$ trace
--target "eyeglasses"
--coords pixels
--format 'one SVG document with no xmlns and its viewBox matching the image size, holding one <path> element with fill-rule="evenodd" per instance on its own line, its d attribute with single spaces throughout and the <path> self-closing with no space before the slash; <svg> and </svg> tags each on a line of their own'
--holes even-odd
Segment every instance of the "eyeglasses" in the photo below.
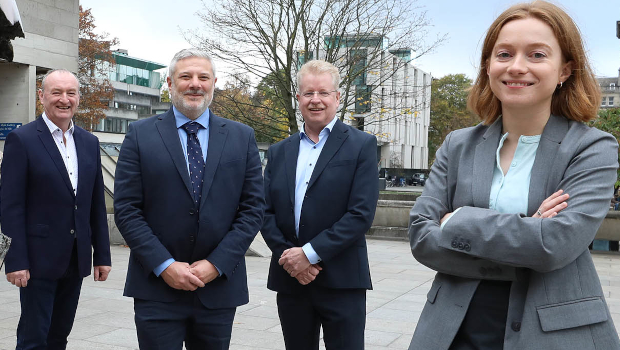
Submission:
<svg viewBox="0 0 620 350">
<path fill-rule="evenodd" d="M 333 93 L 338 91 L 334 90 L 331 90 L 333 91 L 315 91 L 305 92 L 300 95 L 304 97 L 305 98 L 310 99 L 314 97 L 316 93 L 321 98 L 328 98 Z"/>
</svg>

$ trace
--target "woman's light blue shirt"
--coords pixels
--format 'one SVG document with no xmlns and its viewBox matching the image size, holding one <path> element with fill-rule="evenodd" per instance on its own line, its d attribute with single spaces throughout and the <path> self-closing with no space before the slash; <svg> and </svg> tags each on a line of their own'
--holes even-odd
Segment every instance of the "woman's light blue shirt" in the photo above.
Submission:
<svg viewBox="0 0 620 350">
<path fill-rule="evenodd" d="M 489 201 L 489 208 L 497 211 L 501 213 L 519 213 L 526 214 L 528 207 L 528 198 L 532 167 L 534 162 L 541 135 L 529 136 L 520 136 L 511 164 L 506 174 L 504 175 L 500 164 L 500 151 L 509 133 L 505 133 L 502 137 L 499 143 L 496 153 L 496 165 L 494 172 Z"/>
<path fill-rule="evenodd" d="M 496 165 L 493 176 L 489 201 L 489 208 L 497 211 L 501 213 L 519 213 L 526 214 L 528 209 L 529 189 L 532 169 L 541 135 L 527 136 L 520 136 L 511 164 L 505 176 L 501 168 L 500 155 L 500 151 L 509 133 L 505 133 L 500 140 L 496 153 Z M 452 215 L 440 225 L 442 229 L 452 216 Z M 460 208 L 454 211 L 453 215 L 458 212 Z"/>
</svg>

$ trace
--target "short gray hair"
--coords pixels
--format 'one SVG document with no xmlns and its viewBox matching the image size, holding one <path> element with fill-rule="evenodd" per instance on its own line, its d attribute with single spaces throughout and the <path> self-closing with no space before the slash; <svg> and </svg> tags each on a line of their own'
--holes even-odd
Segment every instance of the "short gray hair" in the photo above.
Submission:
<svg viewBox="0 0 620 350">
<path fill-rule="evenodd" d="M 309 73 L 317 75 L 326 73 L 331 75 L 333 83 L 335 90 L 339 90 L 340 78 L 340 74 L 338 68 L 331 63 L 323 60 L 312 60 L 305 63 L 299 70 L 297 74 L 296 78 L 298 89 L 301 87 L 301 81 L 303 76 Z"/>
<path fill-rule="evenodd" d="M 194 48 L 190 48 L 188 49 L 184 49 L 176 53 L 170 63 L 169 68 L 169 76 L 173 81 L 177 62 L 184 59 L 193 57 L 197 57 L 206 59 L 211 65 L 213 76 L 214 78 L 216 75 L 216 69 L 214 63 L 209 55 L 205 52 L 201 50 Z"/>
<path fill-rule="evenodd" d="M 80 86 L 80 82 L 76 75 L 70 71 L 69 71 L 65 69 L 54 69 L 49 71 L 44 75 L 44 76 L 41 83 L 41 90 L 44 91 L 45 82 L 50 75 L 56 72 L 65 73 L 71 74 L 76 80 L 78 83 L 78 94 L 79 92 Z"/>
</svg>

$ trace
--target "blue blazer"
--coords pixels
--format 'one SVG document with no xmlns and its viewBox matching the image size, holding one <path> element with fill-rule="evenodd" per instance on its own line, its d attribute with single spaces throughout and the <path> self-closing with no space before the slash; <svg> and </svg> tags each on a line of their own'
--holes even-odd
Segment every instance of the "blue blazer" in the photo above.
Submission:
<svg viewBox="0 0 620 350">
<path fill-rule="evenodd" d="M 78 158 L 78 186 L 75 196 L 66 168 L 52 136 L 44 121 L 41 117 L 9 133 L 5 142 L 0 194 L 2 231 L 13 239 L 5 261 L 7 272 L 29 269 L 32 278 L 58 279 L 63 276 L 69 265 L 75 240 L 77 246 L 78 262 L 80 276 L 84 277 L 90 274 L 92 264 L 111 266 L 109 239 L 104 194 L 99 143 L 95 136 L 76 126 L 73 134 Z"/>
<path fill-rule="evenodd" d="M 206 258 L 222 271 L 222 275 L 195 292 L 207 308 L 226 308 L 238 306 L 249 301 L 246 278 L 245 253 L 262 225 L 264 200 L 260 158 L 253 130 L 248 126 L 210 114 L 208 149 L 201 204 L 196 210 L 192 197 L 192 188 L 173 113 L 171 109 L 164 114 L 131 123 L 121 149 L 116 170 L 114 207 L 116 224 L 131 250 L 124 295 L 141 299 L 168 302 L 174 301 L 187 292 L 170 288 L 161 277 L 156 277 L 152 270 L 169 258 L 190 263 Z"/>
<path fill-rule="evenodd" d="M 357 288 L 372 289 L 365 236 L 371 225 L 374 217 L 378 196 L 377 146 L 375 137 L 346 125 L 338 120 L 334 126 L 319 157 L 308 186 L 301 213 L 299 233 L 298 238 L 295 231 L 294 204 L 296 171 L 300 137 L 298 133 L 270 147 L 265 175 L 265 191 L 266 201 L 265 222 L 261 231 L 264 238 L 273 253 L 269 271 L 268 288 L 275 291 L 289 293 L 298 293 L 304 288 L 277 263 L 284 250 L 310 242 L 322 260 L 320 264 L 323 268 L 313 283 L 330 288 Z"/>
</svg>

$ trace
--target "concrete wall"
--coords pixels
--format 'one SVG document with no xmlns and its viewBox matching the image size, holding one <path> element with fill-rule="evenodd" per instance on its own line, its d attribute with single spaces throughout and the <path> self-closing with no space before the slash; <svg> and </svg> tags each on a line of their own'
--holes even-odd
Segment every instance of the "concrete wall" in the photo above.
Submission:
<svg viewBox="0 0 620 350">
<path fill-rule="evenodd" d="M 4 63 L 0 65 L 0 97 L 0 122 L 9 123 L 20 123 L 25 124 L 35 119 L 35 98 L 36 90 L 33 84 L 36 78 L 35 68 L 29 65 L 12 63 Z M 4 145 L 4 141 L 0 140 L 0 148 L 3 149 Z"/>
<path fill-rule="evenodd" d="M 12 40 L 14 51 L 14 63 L 1 62 L 0 68 L 0 122 L 25 124 L 35 119 L 36 85 L 36 75 L 43 73 L 50 69 L 57 69 L 61 68 L 76 72 L 78 67 L 78 40 L 79 6 L 78 0 L 16 0 L 22 21 L 25 37 Z M 4 141 L 0 141 L 0 149 L 4 148 Z"/>
<path fill-rule="evenodd" d="M 79 6 L 78 0 L 16 0 L 19 9 L 26 38 L 18 38 L 12 41 L 15 55 L 14 62 L 22 63 L 51 69 L 62 68 L 75 72 L 77 71 L 78 44 Z"/>
</svg>

